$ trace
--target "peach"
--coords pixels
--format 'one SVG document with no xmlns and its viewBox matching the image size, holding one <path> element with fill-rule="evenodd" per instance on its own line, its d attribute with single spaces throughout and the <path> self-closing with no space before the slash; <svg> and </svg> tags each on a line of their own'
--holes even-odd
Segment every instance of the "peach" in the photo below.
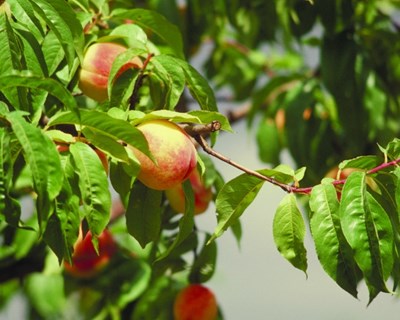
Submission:
<svg viewBox="0 0 400 320">
<path fill-rule="evenodd" d="M 92 45 L 88 48 L 84 56 L 80 72 L 79 81 L 79 87 L 83 94 L 99 102 L 107 101 L 108 95 L 108 80 L 112 65 L 117 56 L 127 50 L 127 48 L 119 44 L 108 42 L 101 43 L 101 42 Z M 118 75 L 129 68 L 141 68 L 143 64 L 139 57 L 135 57 L 128 63 L 123 66 L 118 72 Z"/>
<path fill-rule="evenodd" d="M 172 188 L 181 183 L 188 178 L 197 165 L 197 154 L 193 143 L 189 135 L 180 127 L 176 124 L 170 121 L 161 119 L 162 120 L 151 120 L 140 123 L 137 127 L 144 135 L 149 145 L 149 149 L 154 158 L 155 162 L 135 148 L 131 148 L 140 163 L 141 167 L 138 178 L 143 184 L 150 188 L 158 190 L 164 190 Z"/>
<path fill-rule="evenodd" d="M 65 261 L 64 265 L 66 272 L 76 277 L 83 278 L 92 277 L 105 267 L 109 262 L 111 258 L 115 253 L 117 249 L 117 246 L 110 231 L 109 232 L 106 228 L 98 238 L 98 242 L 99 248 L 98 247 L 99 254 L 97 254 L 92 243 L 92 236 L 90 232 L 87 233 L 84 238 L 80 235 L 78 240 L 75 245 L 72 260 L 72 265 Z"/>
<path fill-rule="evenodd" d="M 191 284 L 180 291 L 177 296 L 174 303 L 174 320 L 213 320 L 217 319 L 218 311 L 217 302 L 215 296 L 211 290 L 204 286 L 200 284 Z"/>
<path fill-rule="evenodd" d="M 208 207 L 209 203 L 212 199 L 212 193 L 211 188 L 205 187 L 204 183 L 200 174 L 198 170 L 194 170 L 189 177 L 190 181 L 194 194 L 195 205 L 194 212 L 196 214 L 200 214 L 206 211 Z M 171 206 L 176 212 L 183 213 L 185 212 L 185 198 L 182 183 L 170 189 L 166 190 L 166 196 Z"/>
</svg>

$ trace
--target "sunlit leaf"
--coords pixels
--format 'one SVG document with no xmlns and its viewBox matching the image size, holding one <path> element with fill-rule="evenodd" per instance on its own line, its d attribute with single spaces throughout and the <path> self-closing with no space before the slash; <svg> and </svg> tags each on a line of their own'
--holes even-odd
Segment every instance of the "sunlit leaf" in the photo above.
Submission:
<svg viewBox="0 0 400 320">
<path fill-rule="evenodd" d="M 342 196 L 340 206 L 340 218 L 344 235 L 353 250 L 355 259 L 359 267 L 362 271 L 370 292 L 370 303 L 380 291 L 388 292 L 385 282 L 389 277 L 393 264 L 393 233 L 390 220 L 386 212 L 378 202 L 366 189 L 366 176 L 364 172 L 353 172 L 347 179 L 342 192 Z"/>
<path fill-rule="evenodd" d="M 311 209 L 310 220 L 310 226 L 319 260 L 324 269 L 331 278 L 341 287 L 355 297 L 357 297 L 357 283 L 358 276 L 356 271 L 357 269 L 351 249 L 344 236 L 341 226 L 339 216 L 339 204 L 335 187 L 331 183 L 314 186 L 312 191 L 309 204 Z"/>
<path fill-rule="evenodd" d="M 285 196 L 281 201 L 276 211 L 273 222 L 273 232 L 274 240 L 278 250 L 284 258 L 288 260 L 293 266 L 305 272 L 307 271 L 307 253 L 304 246 L 305 228 L 305 224 L 300 211 L 297 205 L 295 195 L 290 193 Z"/>
<path fill-rule="evenodd" d="M 223 234 L 226 230 L 238 220 L 245 210 L 252 202 L 254 200 L 265 181 L 255 177 L 243 174 L 226 183 L 219 192 L 215 201 L 217 213 L 218 224 L 210 240 L 211 242 Z"/>
</svg>

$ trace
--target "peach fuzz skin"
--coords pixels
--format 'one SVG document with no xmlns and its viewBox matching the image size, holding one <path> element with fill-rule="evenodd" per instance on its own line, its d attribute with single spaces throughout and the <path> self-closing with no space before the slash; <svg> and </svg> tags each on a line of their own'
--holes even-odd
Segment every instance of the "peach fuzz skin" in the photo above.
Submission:
<svg viewBox="0 0 400 320">
<path fill-rule="evenodd" d="M 198 171 L 199 170 L 194 170 L 189 177 L 190 182 L 194 193 L 194 202 L 195 200 L 194 214 L 200 214 L 206 211 L 208 207 L 209 203 L 212 199 L 212 193 L 211 188 L 206 188 Z M 181 183 L 173 188 L 166 190 L 166 196 L 171 206 L 176 212 L 183 213 L 185 212 L 185 198 L 183 189 Z"/>
<path fill-rule="evenodd" d="M 174 303 L 174 320 L 213 320 L 217 319 L 218 311 L 217 303 L 214 293 L 206 287 L 202 285 L 198 284 L 191 284 L 185 288 L 180 291 L 177 296 Z"/>
<path fill-rule="evenodd" d="M 99 254 L 97 254 L 92 243 L 92 236 L 90 232 L 87 233 L 83 239 L 81 233 L 78 240 L 75 245 L 72 260 L 72 265 L 67 262 L 64 262 L 65 271 L 75 277 L 84 278 L 92 277 L 107 265 L 117 249 L 117 246 L 111 233 L 106 228 L 98 238 L 99 248 Z"/>
<path fill-rule="evenodd" d="M 83 94 L 99 102 L 105 101 L 108 97 L 108 93 L 107 91 L 109 74 L 113 63 L 117 56 L 127 50 L 127 48 L 119 44 L 113 43 L 95 43 L 88 48 L 85 54 L 81 68 L 79 82 L 79 87 Z M 120 74 L 128 68 L 141 68 L 143 64 L 140 58 L 135 57 L 127 64 L 120 69 L 118 73 Z"/>
<path fill-rule="evenodd" d="M 176 124 L 167 120 L 150 120 L 140 124 L 136 127 L 144 134 L 149 146 L 149 149 L 155 160 L 155 163 L 149 158 L 137 149 L 131 148 L 141 165 L 141 169 L 139 173 L 138 178 L 143 184 L 150 188 L 157 190 L 164 190 L 172 188 L 186 180 L 196 167 L 197 163 L 197 154 L 193 143 L 187 133 Z"/>
</svg>

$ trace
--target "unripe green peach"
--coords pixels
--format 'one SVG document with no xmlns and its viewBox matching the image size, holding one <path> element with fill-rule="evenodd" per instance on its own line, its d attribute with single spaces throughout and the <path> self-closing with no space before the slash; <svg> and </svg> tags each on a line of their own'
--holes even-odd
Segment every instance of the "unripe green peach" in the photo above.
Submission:
<svg viewBox="0 0 400 320">
<path fill-rule="evenodd" d="M 80 72 L 79 83 L 79 87 L 83 94 L 99 102 L 105 101 L 108 97 L 108 80 L 112 65 L 117 56 L 127 50 L 127 48 L 119 44 L 108 42 L 100 43 L 96 43 L 90 46 L 85 53 Z M 129 68 L 141 68 L 143 64 L 139 57 L 135 57 L 128 63 L 123 66 L 119 71 L 117 75 Z"/>
<path fill-rule="evenodd" d="M 217 303 L 215 296 L 211 290 L 204 286 L 199 284 L 191 284 L 180 291 L 177 296 L 174 303 L 174 320 L 213 320 L 217 319 L 218 312 L 218 308 Z"/>
<path fill-rule="evenodd" d="M 210 202 L 212 199 L 212 193 L 211 188 L 205 187 L 204 183 L 200 174 L 198 170 L 194 170 L 189 177 L 190 182 L 194 193 L 194 214 L 200 214 L 206 211 Z M 176 212 L 183 213 L 185 212 L 185 198 L 182 183 L 170 189 L 166 190 L 166 196 L 171 206 Z"/>
<path fill-rule="evenodd" d="M 117 250 L 117 245 L 111 233 L 106 228 L 98 238 L 98 255 L 92 243 L 92 235 L 90 231 L 83 237 L 81 233 L 75 245 L 71 264 L 64 262 L 65 271 L 75 277 L 84 278 L 92 277 L 105 267 Z"/>
<path fill-rule="evenodd" d="M 154 158 L 155 162 L 135 148 L 131 148 L 140 163 L 141 167 L 138 178 L 143 184 L 150 188 L 158 190 L 164 190 L 172 188 L 186 180 L 196 167 L 197 163 L 197 154 L 193 143 L 189 135 L 181 128 L 176 124 L 167 120 L 150 120 L 142 123 L 136 127 L 144 134 L 148 143 L 150 151 Z"/>
</svg>

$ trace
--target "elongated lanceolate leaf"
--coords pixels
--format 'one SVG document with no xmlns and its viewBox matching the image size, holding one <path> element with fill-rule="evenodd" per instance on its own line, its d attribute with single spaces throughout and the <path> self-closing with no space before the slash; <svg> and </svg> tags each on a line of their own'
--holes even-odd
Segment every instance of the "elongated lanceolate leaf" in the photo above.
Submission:
<svg viewBox="0 0 400 320">
<path fill-rule="evenodd" d="M 86 144 L 79 142 L 70 145 L 70 150 L 71 153 L 75 170 L 79 178 L 79 187 L 83 205 L 85 216 L 92 234 L 98 236 L 105 228 L 109 221 L 111 205 L 111 198 L 107 176 L 100 159 L 94 150 Z"/>
<path fill-rule="evenodd" d="M 158 108 L 173 110 L 176 106 L 183 92 L 185 85 L 185 77 L 179 64 L 176 63 L 176 59 L 167 55 L 160 55 L 154 57 L 151 61 L 151 63 L 154 67 L 154 71 L 150 75 L 150 83 L 152 84 L 151 88 L 156 88 L 159 90 L 155 90 L 157 95 L 152 94 L 152 98 L 157 105 Z"/>
<path fill-rule="evenodd" d="M 229 227 L 235 223 L 255 198 L 265 181 L 255 177 L 243 174 L 226 183 L 219 192 L 215 201 L 216 205 L 218 224 L 210 240 L 211 242 L 223 234 Z"/>
<path fill-rule="evenodd" d="M 366 191 L 366 176 L 364 172 L 353 172 L 347 179 L 342 192 L 342 198 L 340 206 L 340 217 L 344 235 L 349 243 L 353 250 L 355 259 L 359 267 L 362 271 L 370 292 L 370 303 L 380 291 L 388 292 L 385 282 L 389 276 L 393 266 L 393 232 L 391 223 L 387 214 L 380 204 L 371 194 Z"/>
<path fill-rule="evenodd" d="M 183 58 L 183 43 L 181 35 L 179 29 L 174 25 L 168 21 L 165 17 L 154 11 L 143 9 L 133 9 L 131 10 L 116 10 L 112 12 L 112 16 L 123 19 L 130 19 L 134 21 L 134 23 L 145 29 L 149 29 L 161 39 L 170 47 L 172 52 L 178 57 Z"/>
<path fill-rule="evenodd" d="M 37 14 L 47 23 L 49 27 L 55 34 L 64 50 L 69 68 L 71 69 L 74 63 L 75 56 L 77 56 L 81 61 L 83 53 L 84 38 L 81 24 L 69 4 L 62 0 L 30 0 L 31 4 Z"/>
<path fill-rule="evenodd" d="M 305 224 L 300 211 L 297 205 L 295 195 L 291 193 L 285 196 L 281 201 L 278 207 L 273 220 L 273 237 L 278 250 L 284 258 L 288 260 L 293 266 L 305 272 L 307 271 L 307 253 L 304 246 L 305 228 Z"/>
<path fill-rule="evenodd" d="M 200 106 L 202 110 L 214 111 L 218 111 L 218 109 L 214 93 L 207 81 L 196 69 L 186 62 L 177 58 L 176 60 L 182 68 L 185 74 L 186 83 L 192 97 L 197 101 Z"/>
<path fill-rule="evenodd" d="M 43 134 L 41 130 L 26 122 L 19 112 L 12 112 L 6 115 L 7 120 L 9 121 L 14 132 L 22 147 L 25 159 L 31 170 L 35 191 L 38 194 L 37 203 L 39 219 L 39 223 L 43 223 L 47 219 L 50 212 L 49 206 L 61 190 L 63 179 L 61 168 L 61 164 L 59 156 L 54 145 L 48 137 Z"/>
<path fill-rule="evenodd" d="M 15 227 L 18 225 L 21 211 L 20 210 L 19 202 L 11 197 L 9 194 L 9 190 L 10 184 L 12 180 L 13 174 L 13 168 L 11 159 L 10 136 L 8 132 L 4 128 L 0 128 L 0 221 L 7 221 L 7 223 Z"/>
<path fill-rule="evenodd" d="M 350 247 L 345 238 L 340 224 L 339 213 L 339 204 L 335 187 L 331 184 L 322 184 L 314 187 L 312 191 L 309 204 L 311 209 L 310 220 L 310 226 L 319 260 L 322 266 L 329 276 L 341 287 L 355 297 L 357 297 L 357 267 Z"/>
<path fill-rule="evenodd" d="M 25 87 L 33 89 L 40 89 L 44 90 L 48 92 L 62 102 L 66 108 L 72 110 L 76 113 L 78 113 L 78 107 L 75 100 L 71 94 L 67 89 L 54 79 L 35 76 L 28 72 L 19 72 L 15 71 L 7 74 L 0 75 L 0 91 L 8 88 L 17 87 Z"/>
<path fill-rule="evenodd" d="M 179 230 L 174 240 L 170 246 L 162 253 L 157 257 L 156 261 L 159 261 L 165 258 L 179 245 L 186 239 L 187 239 L 192 232 L 194 227 L 194 193 L 191 184 L 188 178 L 182 185 L 185 197 L 185 212 L 179 222 Z"/>
<path fill-rule="evenodd" d="M 149 243 L 156 240 L 159 237 L 161 228 L 161 214 L 162 208 L 161 204 L 162 198 L 162 192 L 157 190 L 151 189 L 146 187 L 140 183 L 134 184 L 134 186 L 130 194 L 129 201 L 126 213 L 126 220 L 128 232 L 136 239 L 143 248 Z"/>
<path fill-rule="evenodd" d="M 150 157 L 150 152 L 148 148 L 148 144 L 143 134 L 135 127 L 126 121 L 114 118 L 105 113 L 93 110 L 80 110 L 80 119 L 75 113 L 69 112 L 60 113 L 49 120 L 49 126 L 54 126 L 60 124 L 72 124 L 81 125 L 92 129 L 117 141 L 121 140 L 135 147 Z"/>
</svg>

